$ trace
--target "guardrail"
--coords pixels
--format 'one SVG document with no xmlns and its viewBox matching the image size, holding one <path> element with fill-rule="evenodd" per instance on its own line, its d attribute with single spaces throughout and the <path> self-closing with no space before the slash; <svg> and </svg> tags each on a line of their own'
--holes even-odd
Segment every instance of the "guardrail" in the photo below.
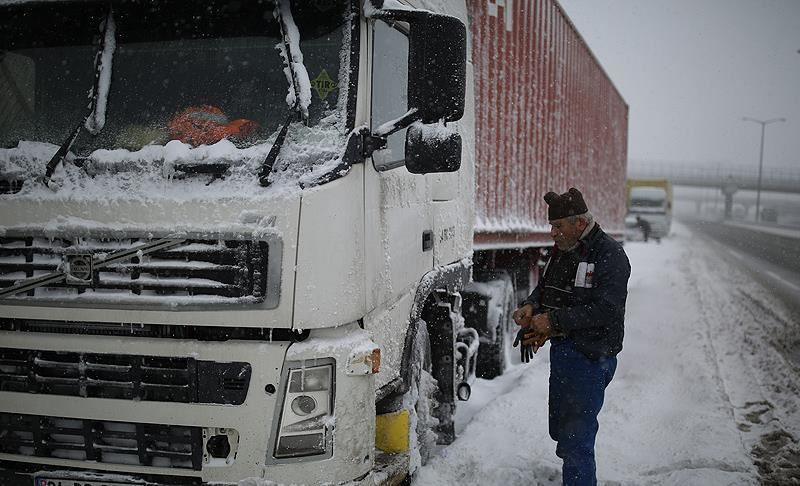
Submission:
<svg viewBox="0 0 800 486">
<path fill-rule="evenodd" d="M 674 162 L 652 163 L 645 163 L 630 161 L 628 167 L 628 178 L 641 178 L 668 179 L 675 185 L 702 187 L 721 187 L 732 182 L 739 189 L 757 189 L 758 171 L 756 167 L 727 166 L 721 165 L 712 166 L 693 163 Z M 782 168 L 764 168 L 762 174 L 761 190 L 774 191 L 796 193 L 800 193 L 800 169 L 780 167 Z"/>
</svg>

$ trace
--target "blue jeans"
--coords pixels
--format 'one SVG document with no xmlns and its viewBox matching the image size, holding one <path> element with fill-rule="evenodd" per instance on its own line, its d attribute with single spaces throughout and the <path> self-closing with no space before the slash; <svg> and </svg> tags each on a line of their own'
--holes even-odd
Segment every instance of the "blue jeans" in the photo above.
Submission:
<svg viewBox="0 0 800 486">
<path fill-rule="evenodd" d="M 603 404 L 605 389 L 612 379 L 617 365 L 617 357 L 608 357 L 597 360 L 591 360 L 577 350 L 573 341 L 568 338 L 560 339 L 556 337 L 550 345 L 551 368 L 549 384 L 549 434 L 557 442 L 556 455 L 563 460 L 562 480 L 565 486 L 596 485 L 596 468 L 594 452 L 595 440 L 598 428 L 597 417 Z"/>
</svg>

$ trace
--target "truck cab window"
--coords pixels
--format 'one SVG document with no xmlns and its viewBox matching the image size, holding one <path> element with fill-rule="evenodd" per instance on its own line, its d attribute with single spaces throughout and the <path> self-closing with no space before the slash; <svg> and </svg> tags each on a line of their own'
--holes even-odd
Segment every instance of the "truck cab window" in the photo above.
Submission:
<svg viewBox="0 0 800 486">
<path fill-rule="evenodd" d="M 99 135 L 79 138 L 71 150 L 84 157 L 99 149 L 126 149 L 134 152 L 148 145 L 164 145 L 173 139 L 195 146 L 210 145 L 226 137 L 242 149 L 269 141 L 290 110 L 286 103 L 288 85 L 282 58 L 275 46 L 282 42 L 280 25 L 273 15 L 274 4 L 271 0 L 187 2 L 166 0 L 158 2 L 120 2 L 114 6 L 116 48 L 113 53 L 113 69 L 104 130 Z M 20 140 L 61 144 L 86 110 L 86 95 L 94 81 L 94 58 L 99 45 L 98 31 L 109 10 L 105 2 L 51 2 L 46 4 L 24 2 L 0 6 L 0 147 L 15 147 Z M 347 1 L 333 0 L 324 2 L 292 2 L 293 17 L 300 34 L 300 47 L 313 88 L 309 112 L 309 126 L 341 124 L 339 88 L 341 53 L 347 47 Z"/>
<path fill-rule="evenodd" d="M 34 63 L 30 58 L 9 52 L 0 52 L 0 102 L 0 132 L 7 130 L 12 126 L 15 120 L 22 117 L 24 113 L 28 113 L 33 110 L 34 90 Z"/>
<path fill-rule="evenodd" d="M 408 108 L 407 90 L 408 68 L 408 36 L 402 32 L 382 21 L 377 21 L 374 25 L 373 45 L 372 110 L 371 120 L 373 129 L 388 121 L 394 120 L 404 114 Z M 406 129 L 389 136 L 387 149 L 374 154 L 375 165 L 378 170 L 387 170 L 404 164 L 405 137 Z"/>
</svg>

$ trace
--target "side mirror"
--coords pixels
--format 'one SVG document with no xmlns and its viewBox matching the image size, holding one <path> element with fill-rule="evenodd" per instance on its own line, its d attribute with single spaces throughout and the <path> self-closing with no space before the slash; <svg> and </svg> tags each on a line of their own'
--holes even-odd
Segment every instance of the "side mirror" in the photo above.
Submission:
<svg viewBox="0 0 800 486">
<path fill-rule="evenodd" d="M 462 140 L 459 134 L 439 124 L 426 125 L 419 123 L 415 123 L 408 127 L 406 136 L 405 155 L 407 169 L 410 173 L 421 174 L 444 172 L 453 172 L 459 170 L 461 163 Z"/>
<path fill-rule="evenodd" d="M 391 21 L 399 21 L 408 23 L 410 27 L 409 38 L 409 56 L 408 109 L 415 110 L 413 118 L 424 123 L 434 123 L 441 120 L 456 121 L 463 117 L 465 99 L 466 79 L 466 58 L 467 38 L 466 27 L 458 18 L 422 10 L 375 10 L 371 17 Z M 372 0 L 382 6 L 383 2 Z"/>
<path fill-rule="evenodd" d="M 455 17 L 427 13 L 418 24 L 411 24 L 409 44 L 409 75 L 408 94 L 409 108 L 416 108 L 423 123 L 434 123 L 442 119 L 449 122 L 460 120 L 464 112 L 466 80 L 466 29 L 463 23 Z"/>
</svg>

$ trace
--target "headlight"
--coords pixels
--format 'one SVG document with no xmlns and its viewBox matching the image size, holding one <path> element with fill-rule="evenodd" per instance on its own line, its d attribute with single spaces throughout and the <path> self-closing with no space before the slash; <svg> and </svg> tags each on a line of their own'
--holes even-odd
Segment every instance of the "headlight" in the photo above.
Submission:
<svg viewBox="0 0 800 486">
<path fill-rule="evenodd" d="M 290 393 L 313 392 L 329 390 L 331 386 L 331 375 L 332 367 L 328 365 L 318 367 L 294 369 L 290 371 L 289 381 L 290 383 Z"/>
<path fill-rule="evenodd" d="M 302 368 L 293 368 L 289 370 L 281 417 L 278 427 L 278 435 L 274 456 L 280 458 L 299 457 L 324 454 L 330 452 L 329 425 L 333 415 L 334 368 L 332 364 Z"/>
<path fill-rule="evenodd" d="M 305 416 L 310 414 L 316 409 L 317 405 L 316 401 L 314 398 L 307 395 L 302 395 L 297 397 L 293 400 L 291 404 L 291 408 L 294 413 L 299 416 Z"/>
</svg>

